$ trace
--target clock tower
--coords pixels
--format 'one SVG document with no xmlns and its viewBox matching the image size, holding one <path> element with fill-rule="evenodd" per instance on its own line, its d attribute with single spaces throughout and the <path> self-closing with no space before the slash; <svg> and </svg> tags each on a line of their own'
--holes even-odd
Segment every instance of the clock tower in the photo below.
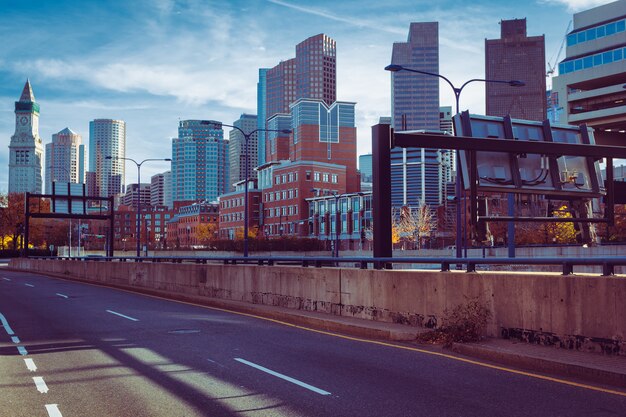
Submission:
<svg viewBox="0 0 626 417">
<path fill-rule="evenodd" d="M 10 141 L 9 150 L 9 193 L 22 193 L 26 192 L 37 193 L 42 193 L 43 151 L 43 145 L 39 133 L 39 106 L 36 102 L 30 82 L 27 80 L 19 100 L 15 104 L 15 113 L 16 117 L 15 132 Z"/>
</svg>

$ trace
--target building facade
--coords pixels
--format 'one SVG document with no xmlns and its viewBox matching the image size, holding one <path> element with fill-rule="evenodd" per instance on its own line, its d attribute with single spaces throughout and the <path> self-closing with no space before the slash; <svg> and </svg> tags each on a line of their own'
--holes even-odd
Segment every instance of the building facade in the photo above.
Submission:
<svg viewBox="0 0 626 417">
<path fill-rule="evenodd" d="M 435 149 L 413 148 L 397 148 L 391 150 L 392 203 L 393 207 L 412 206 L 417 207 L 423 200 L 427 205 L 436 206 L 440 204 L 443 185 L 440 176 L 439 152 Z M 392 126 L 396 131 L 417 130 L 439 131 L 440 126 L 439 109 L 439 78 L 405 71 L 391 72 L 392 82 Z M 439 74 L 438 22 L 426 22 L 424 23 L 411 23 L 407 42 L 395 42 L 393 48 L 391 63 L 409 68 Z"/>
<path fill-rule="evenodd" d="M 360 190 L 360 180 L 357 172 L 355 110 L 355 102 L 335 102 L 329 106 L 321 99 L 300 99 L 290 106 L 293 131 L 291 135 L 290 156 L 290 161 L 312 161 L 346 166 L 346 187 L 344 192 L 356 192 Z"/>
<path fill-rule="evenodd" d="M 245 207 L 245 192 L 244 194 L 245 183 L 242 181 L 235 184 L 235 191 L 220 196 L 219 205 L 219 237 L 223 239 L 242 239 L 244 235 Z M 260 236 L 260 226 L 261 194 L 256 185 L 256 181 L 253 180 L 248 183 L 248 223 L 249 237 L 254 238 Z"/>
<path fill-rule="evenodd" d="M 331 195 L 320 196 L 307 199 L 308 205 L 308 225 L 309 237 L 332 242 L 339 242 L 339 250 L 368 250 L 371 246 L 373 218 L 372 213 L 372 193 L 343 194 L 337 198 Z"/>
<path fill-rule="evenodd" d="M 359 169 L 361 176 L 361 182 L 370 183 L 373 181 L 372 173 L 373 175 L 372 166 L 372 154 L 359 155 Z"/>
<path fill-rule="evenodd" d="M 185 120 L 179 122 L 178 138 L 172 139 L 172 160 L 171 164 L 172 178 L 172 201 L 217 201 L 218 196 L 228 191 L 229 177 L 229 166 L 228 162 L 229 148 L 228 140 L 224 139 L 220 122 L 205 120 Z"/>
<path fill-rule="evenodd" d="M 45 163 L 46 181 L 46 194 L 52 193 L 52 182 L 75 183 L 85 183 L 85 160 L 84 147 L 81 136 L 74 132 L 70 128 L 66 128 L 61 131 L 52 135 L 52 142 L 46 145 Z"/>
<path fill-rule="evenodd" d="M 553 78 L 552 95 L 556 98 L 555 107 L 562 110 L 557 119 L 562 123 L 578 125 L 584 123 L 595 129 L 594 135 L 597 143 L 620 146 L 626 146 L 626 90 L 622 87 L 626 81 L 626 0 L 621 0 L 573 14 L 573 30 L 567 35 L 566 58 L 559 63 L 559 75 Z"/>
<path fill-rule="evenodd" d="M 141 207 L 151 207 L 151 183 L 141 183 L 139 188 L 135 182 L 126 186 L 126 191 L 120 198 L 120 204 L 131 207 L 136 210 L 137 206 L 138 198 L 138 193 Z"/>
<path fill-rule="evenodd" d="M 205 246 L 208 241 L 216 238 L 219 230 L 219 206 L 217 202 L 210 203 L 206 202 L 197 202 L 199 203 L 186 204 L 176 203 L 175 208 L 176 213 L 167 223 L 167 243 L 169 248 L 189 248 Z"/>
<path fill-rule="evenodd" d="M 508 115 L 514 118 L 541 121 L 545 120 L 547 115 L 546 90 L 546 77 L 545 40 L 544 36 L 527 36 L 526 25 L 526 19 L 501 20 L 501 39 L 485 40 L 485 78 L 489 80 L 517 80 L 522 81 L 526 84 L 520 88 L 513 87 L 505 83 L 486 83 L 486 115 L 502 117 Z"/>
<path fill-rule="evenodd" d="M 303 41 L 296 46 L 296 100 L 304 98 L 309 99 L 319 99 L 325 102 L 329 106 L 336 102 L 336 41 L 324 34 L 318 34 Z"/>
<path fill-rule="evenodd" d="M 15 102 L 15 134 L 10 138 L 9 151 L 9 180 L 8 189 L 9 193 L 43 193 L 43 145 L 39 133 L 39 104 L 35 101 L 35 97 L 29 80 L 27 80 L 22 91 L 19 101 Z"/>
<path fill-rule="evenodd" d="M 155 175 L 151 177 L 150 188 L 150 206 L 168 206 L 169 208 L 173 208 L 171 197 L 171 171 L 166 171 Z"/>
<path fill-rule="evenodd" d="M 125 181 L 125 161 L 120 158 L 125 158 L 126 132 L 126 124 L 123 120 L 97 119 L 90 122 L 89 127 L 90 134 L 89 139 L 89 171 L 87 175 L 87 191 L 90 196 L 108 197 L 117 195 L 123 192 Z M 112 159 L 106 159 L 109 155 Z"/>
<path fill-rule="evenodd" d="M 259 68 L 259 80 L 257 84 L 257 129 L 259 129 L 257 136 L 258 156 L 256 166 L 263 165 L 266 161 L 266 132 L 260 129 L 266 129 L 267 113 L 266 107 L 267 89 L 267 74 L 268 68 Z"/>
<path fill-rule="evenodd" d="M 232 129 L 229 133 L 229 190 L 233 192 L 235 183 L 245 180 L 246 170 L 246 140 L 244 134 L 237 129 Z M 258 160 L 258 136 L 259 132 L 254 132 L 249 138 L 247 145 L 247 159 L 248 175 L 249 179 L 254 179 L 257 175 L 253 168 L 257 166 Z M 247 134 L 257 129 L 257 115 L 242 114 L 239 119 L 233 122 L 233 125 L 237 127 Z"/>
</svg>

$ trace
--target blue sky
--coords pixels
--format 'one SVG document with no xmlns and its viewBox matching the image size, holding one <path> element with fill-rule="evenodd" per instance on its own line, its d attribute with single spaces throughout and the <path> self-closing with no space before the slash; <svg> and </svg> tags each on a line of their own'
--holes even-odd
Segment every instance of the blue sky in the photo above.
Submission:
<svg viewBox="0 0 626 417">
<path fill-rule="evenodd" d="M 8 144 L 14 129 L 14 103 L 19 97 L 26 78 L 30 78 L 36 98 L 41 105 L 40 134 L 45 143 L 50 143 L 52 134 L 68 127 L 82 135 L 84 143 L 88 146 L 88 122 L 96 118 L 113 118 L 127 121 L 127 156 L 136 159 L 170 157 L 171 138 L 176 136 L 179 119 L 214 119 L 231 124 L 242 113 L 256 113 L 256 86 L 259 67 L 272 67 L 280 61 L 295 56 L 295 45 L 309 36 L 324 32 L 337 41 L 338 100 L 357 101 L 358 153 L 367 153 L 371 148 L 370 128 L 380 117 L 390 113 L 390 76 L 383 69 L 390 61 L 393 41 L 406 41 L 410 21 L 440 21 L 440 72 L 459 85 L 469 78 L 484 77 L 484 39 L 499 38 L 501 19 L 527 18 L 528 35 L 545 35 L 547 61 L 554 59 L 573 13 L 610 1 L 584 0 L 475 1 L 439 0 L 318 0 L 314 2 L 293 0 L 212 1 L 137 0 L 127 1 L 50 0 L 30 1 L 0 0 L 0 165 L 0 192 L 6 192 L 8 179 Z M 465 89 L 461 98 L 461 107 L 475 113 L 484 113 L 484 86 L 475 84 Z M 167 164 L 152 163 L 144 165 L 144 178 L 167 169 Z M 441 105 L 453 105 L 453 96 L 448 87 L 441 85 Z M 136 181 L 129 166 L 126 183 Z"/>
</svg>

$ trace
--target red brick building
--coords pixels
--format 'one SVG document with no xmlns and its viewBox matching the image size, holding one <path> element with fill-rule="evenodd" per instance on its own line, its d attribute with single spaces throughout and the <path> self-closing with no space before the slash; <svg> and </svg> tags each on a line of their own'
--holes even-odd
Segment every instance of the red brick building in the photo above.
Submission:
<svg viewBox="0 0 626 417">
<path fill-rule="evenodd" d="M 168 236 L 168 247 L 180 248 L 201 247 L 205 245 L 210 240 L 218 237 L 219 227 L 219 204 L 214 202 L 200 202 L 184 205 L 175 203 L 176 213 L 167 224 Z"/>
<path fill-rule="evenodd" d="M 220 196 L 219 207 L 219 214 L 220 218 L 219 227 L 219 237 L 223 239 L 229 239 L 233 240 L 243 238 L 244 220 L 244 209 L 245 205 L 244 198 L 244 191 L 245 183 L 242 181 L 235 185 L 235 191 Z M 256 187 L 256 181 L 250 181 L 248 185 L 248 220 L 249 236 L 254 236 L 259 235 L 261 193 Z"/>
</svg>

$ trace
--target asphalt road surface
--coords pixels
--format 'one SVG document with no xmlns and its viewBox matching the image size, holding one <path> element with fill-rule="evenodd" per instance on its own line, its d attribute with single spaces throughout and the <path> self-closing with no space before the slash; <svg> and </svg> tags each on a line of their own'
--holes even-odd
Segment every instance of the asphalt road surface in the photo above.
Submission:
<svg viewBox="0 0 626 417">
<path fill-rule="evenodd" d="M 50 417 L 91 416 L 135 417 L 150 416 L 551 416 L 626 416 L 626 395 L 606 389 L 593 389 L 487 367 L 410 349 L 405 345 L 393 345 L 335 336 L 248 316 L 32 274 L 0 270 L 0 416 Z"/>
</svg>

